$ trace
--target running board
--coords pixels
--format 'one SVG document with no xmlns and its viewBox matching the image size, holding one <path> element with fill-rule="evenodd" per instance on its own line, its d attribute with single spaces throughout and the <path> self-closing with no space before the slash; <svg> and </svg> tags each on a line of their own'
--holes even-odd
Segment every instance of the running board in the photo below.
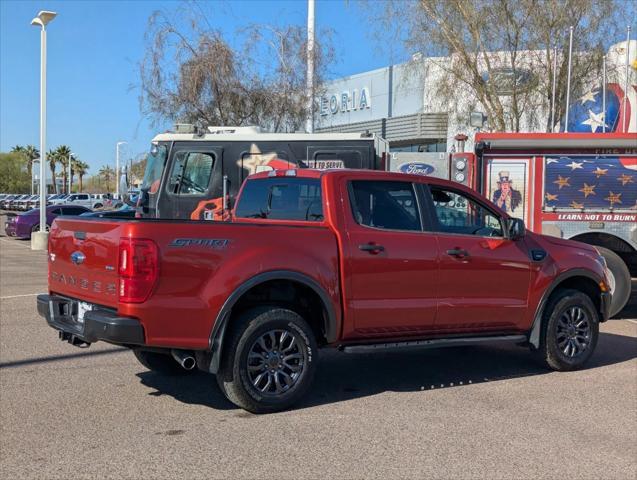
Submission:
<svg viewBox="0 0 637 480">
<path fill-rule="evenodd" d="M 344 346 L 342 350 L 346 353 L 369 353 L 390 350 L 415 349 L 421 349 L 460 346 L 499 342 L 516 343 L 528 342 L 527 335 L 501 335 L 499 336 L 471 337 L 437 339 L 410 341 L 381 343 L 360 345 L 354 345 Z"/>
</svg>

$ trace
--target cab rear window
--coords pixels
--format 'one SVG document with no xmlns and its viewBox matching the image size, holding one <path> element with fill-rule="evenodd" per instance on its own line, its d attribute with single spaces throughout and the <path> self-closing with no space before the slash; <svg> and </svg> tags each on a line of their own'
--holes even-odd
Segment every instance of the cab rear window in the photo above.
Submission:
<svg viewBox="0 0 637 480">
<path fill-rule="evenodd" d="M 235 212 L 235 217 L 242 218 L 256 218 L 282 220 L 311 221 L 323 221 L 323 211 L 320 180 L 316 179 L 305 178 L 273 177 L 273 178 L 250 180 L 245 185 Z"/>
</svg>

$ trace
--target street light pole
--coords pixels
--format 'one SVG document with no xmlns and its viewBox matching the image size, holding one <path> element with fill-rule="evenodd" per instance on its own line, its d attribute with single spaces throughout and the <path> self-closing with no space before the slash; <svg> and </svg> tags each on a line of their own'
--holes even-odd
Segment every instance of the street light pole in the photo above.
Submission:
<svg viewBox="0 0 637 480">
<path fill-rule="evenodd" d="M 31 25 L 37 26 L 41 26 L 41 39 L 40 106 L 40 204 L 39 231 L 33 233 L 31 245 L 32 250 L 46 250 L 48 246 L 48 233 L 46 229 L 46 179 L 45 174 L 46 152 L 46 45 L 46 25 L 58 14 L 50 11 L 40 11 L 36 17 L 32 20 Z"/>
<path fill-rule="evenodd" d="M 307 106 L 306 129 L 306 133 L 313 133 L 314 125 L 314 83 L 315 57 L 314 53 L 315 45 L 315 0 L 308 0 L 307 33 L 307 74 L 306 82 Z"/>
<path fill-rule="evenodd" d="M 72 159 L 75 153 L 71 152 L 69 153 L 68 162 L 68 189 L 67 193 L 70 194 L 72 193 L 72 179 L 71 175 L 72 169 L 71 163 L 72 165 Z"/>
<path fill-rule="evenodd" d="M 119 201 L 120 196 L 119 185 L 119 179 L 120 175 L 119 174 L 120 168 L 119 149 L 120 145 L 126 144 L 128 142 L 121 141 L 116 143 L 116 167 L 115 171 L 116 183 L 116 197 Z"/>
</svg>

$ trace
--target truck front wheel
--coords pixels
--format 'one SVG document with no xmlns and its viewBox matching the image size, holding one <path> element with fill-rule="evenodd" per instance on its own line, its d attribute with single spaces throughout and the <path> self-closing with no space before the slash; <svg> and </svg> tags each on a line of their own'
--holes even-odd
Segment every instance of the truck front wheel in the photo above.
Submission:
<svg viewBox="0 0 637 480">
<path fill-rule="evenodd" d="M 301 316 L 292 310 L 273 306 L 249 310 L 236 320 L 223 345 L 222 357 L 217 380 L 222 391 L 232 403 L 252 413 L 268 413 L 284 410 L 300 400 L 312 383 L 317 359 L 317 345 L 311 328 Z"/>
<path fill-rule="evenodd" d="M 627 303 L 630 297 L 631 283 L 631 278 L 629 270 L 625 262 L 615 252 L 603 247 L 596 246 L 596 247 L 605 260 L 607 264 L 610 275 L 611 290 L 612 298 L 610 312 L 611 317 L 615 315 L 621 311 Z"/>
<path fill-rule="evenodd" d="M 594 352 L 599 337 L 599 316 L 595 307 L 590 298 L 582 292 L 570 289 L 563 289 L 553 294 L 544 312 L 542 338 L 538 354 L 546 365 L 553 370 L 564 371 L 574 370 L 582 367 Z"/>
</svg>

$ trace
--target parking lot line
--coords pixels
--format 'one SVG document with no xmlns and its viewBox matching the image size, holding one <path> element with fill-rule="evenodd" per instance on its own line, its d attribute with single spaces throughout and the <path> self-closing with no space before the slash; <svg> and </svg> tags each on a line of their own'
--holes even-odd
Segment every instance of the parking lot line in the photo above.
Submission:
<svg viewBox="0 0 637 480">
<path fill-rule="evenodd" d="M 31 249 L 30 244 L 28 245 L 23 245 L 14 241 L 9 240 L 2 238 L 0 238 L 0 242 L 1 241 L 5 243 L 21 247 Z"/>
<path fill-rule="evenodd" d="M 31 293 L 27 294 L 20 294 L 16 295 L 4 296 L 0 297 L 0 301 L 1 300 L 24 297 L 35 296 L 39 295 L 39 293 Z"/>
</svg>

